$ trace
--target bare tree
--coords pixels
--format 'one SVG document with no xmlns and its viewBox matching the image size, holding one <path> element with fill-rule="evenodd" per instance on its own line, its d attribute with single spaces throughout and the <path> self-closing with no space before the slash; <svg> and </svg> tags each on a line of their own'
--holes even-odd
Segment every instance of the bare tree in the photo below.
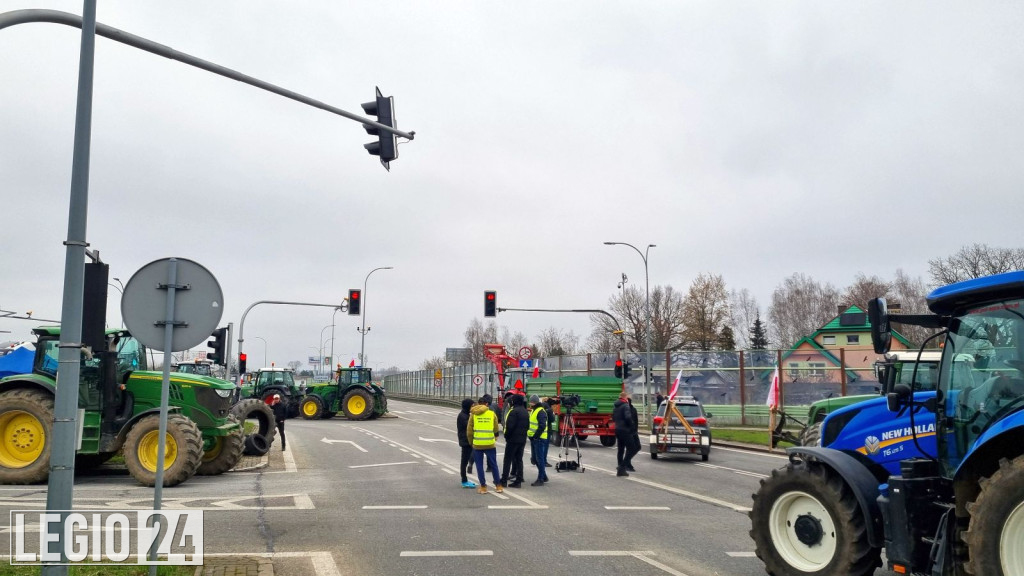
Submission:
<svg viewBox="0 0 1024 576">
<path fill-rule="evenodd" d="M 619 350 L 620 344 L 620 340 L 609 331 L 606 327 L 599 324 L 595 316 L 603 316 L 601 315 L 591 315 L 593 327 L 591 334 L 587 339 L 587 349 L 593 352 L 606 353 L 613 353 Z"/>
<path fill-rule="evenodd" d="M 788 347 L 803 337 L 808 335 L 835 316 L 840 298 L 838 291 L 829 284 L 820 284 L 809 276 L 795 272 L 773 291 L 772 302 L 769 308 L 769 321 L 772 340 L 780 346 Z"/>
<path fill-rule="evenodd" d="M 934 283 L 940 286 L 974 278 L 1011 271 L 1024 269 L 1024 248 L 999 248 L 977 243 L 970 246 L 962 247 L 959 251 L 948 257 L 929 260 L 929 272 Z"/>
<path fill-rule="evenodd" d="M 866 311 L 868 302 L 871 298 L 883 297 L 887 297 L 891 294 L 892 283 L 886 281 L 876 276 L 869 277 L 859 272 L 855 277 L 854 282 L 843 292 L 842 303 L 844 307 L 855 305 Z"/>
<path fill-rule="evenodd" d="M 687 345 L 702 350 L 711 350 L 717 347 L 722 327 L 726 324 L 729 318 L 728 295 L 722 276 L 702 273 L 692 283 L 683 304 L 683 337 Z"/>
<path fill-rule="evenodd" d="M 474 318 L 466 329 L 464 334 L 465 338 L 464 346 L 470 349 L 469 363 L 475 363 L 487 361 L 484 355 L 483 345 L 490 343 L 498 343 L 498 331 L 496 322 L 492 321 L 485 323 L 478 318 Z"/>
<path fill-rule="evenodd" d="M 528 339 L 523 333 L 518 331 L 513 333 L 506 327 L 502 327 L 500 332 L 501 334 L 500 339 L 498 343 L 504 344 L 509 354 L 514 354 L 523 347 L 529 345 Z M 533 352 L 536 353 L 538 352 L 534 347 Z"/>
<path fill-rule="evenodd" d="M 303 364 L 301 361 L 294 360 L 289 362 L 288 362 L 287 366 L 294 372 L 298 372 L 299 367 Z"/>
<path fill-rule="evenodd" d="M 444 369 L 447 365 L 445 358 L 440 356 L 436 356 L 434 357 L 423 361 L 420 368 L 422 370 L 431 370 Z"/>
<path fill-rule="evenodd" d="M 538 337 L 539 341 L 540 355 L 544 357 L 572 355 L 579 353 L 579 336 L 570 330 L 565 332 L 555 327 L 551 327 L 541 331 Z"/>
<path fill-rule="evenodd" d="M 905 274 L 902 269 L 898 269 L 889 293 L 890 301 L 899 303 L 901 313 L 908 314 L 927 314 L 928 310 L 926 302 L 927 289 L 921 277 L 911 277 Z M 894 328 L 914 344 L 919 345 L 936 331 L 935 330 L 918 326 L 898 324 Z"/>
<path fill-rule="evenodd" d="M 652 326 L 651 351 L 669 351 L 677 349 L 684 345 L 684 300 L 682 294 L 674 290 L 671 285 L 655 287 L 651 294 L 651 322 Z"/>
<path fill-rule="evenodd" d="M 651 351 L 673 350 L 682 344 L 682 314 L 683 300 L 681 295 L 670 286 L 655 286 L 650 293 L 651 317 Z M 627 287 L 623 293 L 613 295 L 609 301 L 609 312 L 617 319 L 625 337 L 627 347 L 635 351 L 646 350 L 646 300 L 644 292 L 636 287 Z M 618 350 L 621 346 L 619 338 L 611 334 L 616 328 L 616 324 L 604 314 L 591 314 L 591 322 L 593 327 L 588 343 L 593 351 L 610 352 Z"/>
<path fill-rule="evenodd" d="M 729 296 L 730 326 L 734 335 L 736 346 L 742 350 L 748 347 L 751 327 L 759 316 L 759 306 L 755 297 L 751 295 L 748 289 L 744 288 L 740 290 L 730 290 Z"/>
</svg>

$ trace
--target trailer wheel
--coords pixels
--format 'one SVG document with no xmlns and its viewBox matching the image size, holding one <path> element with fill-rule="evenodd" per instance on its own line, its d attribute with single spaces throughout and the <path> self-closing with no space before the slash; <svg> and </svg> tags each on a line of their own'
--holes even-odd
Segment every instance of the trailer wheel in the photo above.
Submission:
<svg viewBox="0 0 1024 576">
<path fill-rule="evenodd" d="M 600 442 L 603 446 L 607 447 L 611 447 L 615 445 L 616 441 L 615 436 L 600 436 Z"/>
<path fill-rule="evenodd" d="M 820 421 L 810 426 L 809 426 L 802 430 L 799 438 L 801 446 L 817 446 L 820 439 L 822 422 Z"/>
<path fill-rule="evenodd" d="M 272 443 L 276 434 L 276 421 L 272 409 L 261 400 L 256 398 L 243 399 L 231 408 L 230 414 L 243 425 L 243 435 L 246 440 L 254 434 L 262 435 L 269 447 Z M 249 449 L 247 443 L 243 442 L 243 454 L 248 455 L 263 455 L 252 453 Z M 256 427 L 252 432 L 246 433 L 245 428 L 247 422 Z"/>
<path fill-rule="evenodd" d="M 999 468 L 991 477 L 981 480 L 981 491 L 974 503 L 967 504 L 967 508 L 971 515 L 968 530 L 962 535 L 969 552 L 969 560 L 965 568 L 968 573 L 980 576 L 985 575 L 1019 576 L 1024 575 L 1024 547 L 1020 546 L 1024 538 L 1024 455 L 1011 460 L 1001 459 Z"/>
<path fill-rule="evenodd" d="M 366 420 L 372 412 L 373 402 L 372 398 L 369 393 L 362 389 L 355 389 L 346 394 L 343 399 L 341 407 L 346 417 L 352 420 Z"/>
<path fill-rule="evenodd" d="M 300 404 L 300 413 L 303 418 L 309 420 L 319 419 L 324 417 L 324 408 L 322 400 L 317 396 L 311 395 L 305 397 Z"/>
<path fill-rule="evenodd" d="M 0 394 L 0 484 L 28 484 L 42 482 L 48 478 L 51 443 L 48 440 L 51 434 L 54 417 L 54 399 L 51 395 L 38 390 L 16 389 Z"/>
<path fill-rule="evenodd" d="M 209 450 L 204 450 L 201 463 L 196 474 L 207 476 L 222 474 L 234 468 L 243 455 L 244 443 L 245 438 L 240 425 L 227 436 L 213 437 Z M 229 417 L 230 422 L 236 422 L 233 417 Z"/>
<path fill-rule="evenodd" d="M 750 535 L 755 543 L 755 553 L 764 563 L 768 573 L 778 576 L 796 576 L 841 574 L 855 576 L 871 574 L 880 564 L 880 550 L 868 544 L 866 521 L 852 492 L 839 476 L 821 464 L 797 461 L 789 463 L 785 468 L 773 470 L 769 478 L 761 480 L 761 487 L 753 497 L 753 507 L 749 514 L 752 524 Z"/>
<path fill-rule="evenodd" d="M 176 486 L 192 477 L 200 466 L 202 458 L 202 441 L 198 426 L 191 420 L 180 414 L 169 414 L 167 421 L 163 481 L 164 487 Z M 124 460 L 129 472 L 138 482 L 150 487 L 155 486 L 159 436 L 159 415 L 154 414 L 141 418 L 128 432 L 123 449 Z"/>
</svg>

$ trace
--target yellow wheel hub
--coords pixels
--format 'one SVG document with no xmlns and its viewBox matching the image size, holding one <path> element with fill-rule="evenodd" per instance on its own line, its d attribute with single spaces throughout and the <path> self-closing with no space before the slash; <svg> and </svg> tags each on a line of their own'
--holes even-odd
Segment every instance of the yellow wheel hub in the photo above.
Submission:
<svg viewBox="0 0 1024 576">
<path fill-rule="evenodd" d="M 350 398 L 348 402 L 348 408 L 351 413 L 356 414 L 361 414 L 366 408 L 366 402 L 361 396 L 355 395 Z"/>
<path fill-rule="evenodd" d="M 8 468 L 23 468 L 35 462 L 42 454 L 46 441 L 45 429 L 41 421 L 30 413 L 19 410 L 10 410 L 0 415 L 0 466 Z"/>
<path fill-rule="evenodd" d="M 309 401 L 304 402 L 302 408 L 305 415 L 310 416 L 314 416 L 318 411 L 316 402 L 312 400 L 307 400 Z"/>
<path fill-rule="evenodd" d="M 153 430 L 144 435 L 140 441 L 137 450 L 137 455 L 140 463 L 150 472 L 155 472 L 158 454 L 158 447 L 159 431 Z M 178 448 L 176 442 L 170 434 L 165 434 L 165 447 L 164 470 L 166 471 L 176 460 Z"/>
<path fill-rule="evenodd" d="M 212 442 L 210 449 L 204 451 L 202 459 L 203 462 L 207 462 L 212 461 L 220 455 L 223 449 L 224 443 L 224 437 L 215 437 Z M 154 463 L 156 458 L 154 453 Z"/>
</svg>

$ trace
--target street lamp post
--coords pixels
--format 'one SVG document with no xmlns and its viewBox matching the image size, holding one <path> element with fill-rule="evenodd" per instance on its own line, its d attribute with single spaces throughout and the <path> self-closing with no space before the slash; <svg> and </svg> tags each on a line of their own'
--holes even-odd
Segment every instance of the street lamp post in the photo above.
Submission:
<svg viewBox="0 0 1024 576">
<path fill-rule="evenodd" d="M 359 356 L 359 360 L 360 366 L 364 366 L 365 336 L 370 329 L 366 328 L 366 305 L 367 283 L 369 278 L 372 273 L 378 270 L 389 270 L 394 268 L 391 266 L 385 266 L 376 268 L 370 271 L 364 279 L 364 287 L 362 293 L 361 311 L 362 321 L 362 327 L 358 329 L 361 335 L 361 344 Z"/>
<path fill-rule="evenodd" d="M 605 245 L 622 245 L 627 246 L 635 250 L 641 257 L 643 261 L 645 270 L 645 290 L 646 294 L 645 307 L 646 355 L 644 365 L 644 394 L 643 411 L 645 421 L 648 421 L 648 405 L 650 370 L 651 338 L 651 316 L 649 286 L 648 255 L 649 249 L 657 246 L 653 244 L 648 244 L 643 252 L 631 244 L 623 242 L 604 242 Z"/>
<path fill-rule="evenodd" d="M 321 345 L 319 351 L 321 363 L 321 372 L 323 367 L 322 365 L 323 361 L 323 347 L 325 342 L 324 337 L 324 331 L 329 328 L 331 328 L 333 332 L 334 324 L 332 321 L 332 324 L 324 327 L 321 331 L 321 335 L 318 341 Z"/>
<path fill-rule="evenodd" d="M 123 296 L 124 288 L 123 283 L 117 277 L 112 279 L 118 283 L 117 285 L 112 283 L 108 282 L 108 285 L 118 290 L 123 300 Z M 121 322 L 121 328 L 124 329 L 124 321 L 122 315 Z M 118 316 L 121 316 L 120 312 Z"/>
<path fill-rule="evenodd" d="M 333 339 L 335 336 L 335 332 L 334 325 L 336 324 L 335 319 L 336 313 L 342 309 L 340 307 L 336 307 L 332 314 L 332 332 L 331 337 L 332 335 L 331 348 L 331 355 L 332 361 L 333 363 L 335 358 L 334 349 L 334 343 Z"/>
<path fill-rule="evenodd" d="M 324 364 L 326 364 L 325 354 L 327 351 L 327 345 L 329 341 L 333 349 L 333 342 L 334 338 L 330 338 L 322 342 L 321 347 L 321 356 Z M 327 372 L 330 374 L 333 374 L 333 370 Z M 333 364 L 334 360 L 332 355 L 331 360 Z"/>
<path fill-rule="evenodd" d="M 263 338 L 261 337 L 255 336 L 252 338 L 259 339 L 264 342 L 264 361 L 263 366 L 266 367 L 268 366 L 267 361 L 267 341 Z"/>
</svg>

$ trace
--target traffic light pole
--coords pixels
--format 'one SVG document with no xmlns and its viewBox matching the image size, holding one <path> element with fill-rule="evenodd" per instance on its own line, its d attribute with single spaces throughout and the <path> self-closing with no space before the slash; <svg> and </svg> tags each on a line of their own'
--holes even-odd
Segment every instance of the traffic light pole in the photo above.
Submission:
<svg viewBox="0 0 1024 576">
<path fill-rule="evenodd" d="M 238 347 L 238 353 L 240 356 L 243 352 L 244 334 L 244 324 L 246 316 L 252 308 L 260 304 L 294 305 L 301 306 L 328 307 L 343 310 L 347 309 L 347 298 L 340 304 L 326 304 L 282 301 L 273 301 L 267 300 L 255 302 L 246 308 L 241 318 L 239 326 Z"/>
</svg>

